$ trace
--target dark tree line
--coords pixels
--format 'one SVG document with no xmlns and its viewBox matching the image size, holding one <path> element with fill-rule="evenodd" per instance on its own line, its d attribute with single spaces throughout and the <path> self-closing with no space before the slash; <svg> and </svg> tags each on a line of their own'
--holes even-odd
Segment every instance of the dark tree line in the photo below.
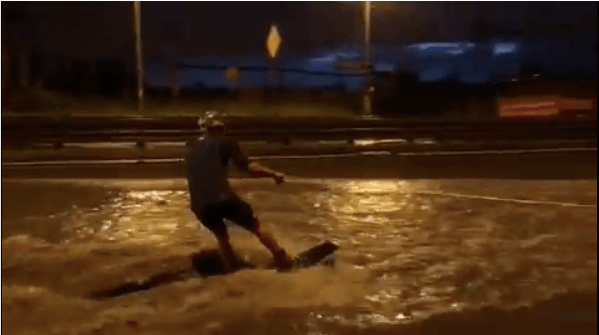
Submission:
<svg viewBox="0 0 599 335">
<path fill-rule="evenodd" d="M 108 96 L 118 96 L 128 93 L 134 85 L 130 85 L 135 82 L 135 78 L 134 74 L 128 73 L 126 67 L 121 63 L 115 60 L 106 60 L 97 62 L 69 61 L 61 62 L 55 72 L 44 77 L 43 84 L 46 89 L 79 95 L 88 94 L 100 94 Z"/>
</svg>

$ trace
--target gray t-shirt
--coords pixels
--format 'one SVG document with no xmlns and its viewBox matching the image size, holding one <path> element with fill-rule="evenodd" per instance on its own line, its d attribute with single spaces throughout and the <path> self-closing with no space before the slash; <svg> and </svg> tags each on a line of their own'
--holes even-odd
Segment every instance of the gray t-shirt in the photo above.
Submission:
<svg viewBox="0 0 599 335">
<path fill-rule="evenodd" d="M 228 167 L 231 161 L 243 172 L 249 172 L 248 166 L 249 162 L 247 158 L 241 151 L 237 142 L 231 139 L 224 137 L 214 137 L 207 135 L 197 139 L 186 158 L 187 176 L 192 210 L 201 210 L 205 205 L 215 203 L 232 199 L 235 195 L 231 188 L 227 177 Z"/>
</svg>

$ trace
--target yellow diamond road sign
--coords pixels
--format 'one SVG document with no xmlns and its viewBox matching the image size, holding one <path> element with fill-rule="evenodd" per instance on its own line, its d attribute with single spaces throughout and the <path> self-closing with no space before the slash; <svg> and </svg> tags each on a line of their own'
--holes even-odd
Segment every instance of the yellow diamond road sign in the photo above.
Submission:
<svg viewBox="0 0 599 335">
<path fill-rule="evenodd" d="M 266 44 L 270 58 L 276 58 L 282 41 L 282 39 L 280 35 L 276 26 L 272 25 L 269 33 L 267 39 Z"/>
</svg>

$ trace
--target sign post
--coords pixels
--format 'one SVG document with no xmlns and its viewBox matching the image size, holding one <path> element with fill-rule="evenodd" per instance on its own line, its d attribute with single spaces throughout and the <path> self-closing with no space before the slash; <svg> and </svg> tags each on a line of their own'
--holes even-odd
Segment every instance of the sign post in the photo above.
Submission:
<svg viewBox="0 0 599 335">
<path fill-rule="evenodd" d="M 226 70 L 225 75 L 226 78 L 232 86 L 234 97 L 237 98 L 239 89 L 238 83 L 241 76 L 241 72 L 238 68 L 234 67 L 231 67 Z"/>
<path fill-rule="evenodd" d="M 275 69 L 275 65 L 279 52 L 282 41 L 282 39 L 277 27 L 273 24 L 270 28 L 268 36 L 266 41 L 266 45 L 270 61 L 269 66 L 270 69 L 266 75 L 266 79 L 265 83 L 268 89 L 268 77 L 279 77 L 274 73 Z"/>
</svg>

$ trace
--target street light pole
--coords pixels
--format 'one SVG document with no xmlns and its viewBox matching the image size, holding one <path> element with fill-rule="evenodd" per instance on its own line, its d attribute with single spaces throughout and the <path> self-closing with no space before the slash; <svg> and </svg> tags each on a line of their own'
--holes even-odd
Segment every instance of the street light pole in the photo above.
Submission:
<svg viewBox="0 0 599 335">
<path fill-rule="evenodd" d="M 136 46 L 136 54 L 137 76 L 137 91 L 138 107 L 140 111 L 143 110 L 143 99 L 144 95 L 143 86 L 143 72 L 142 53 L 141 36 L 141 32 L 140 1 L 134 1 L 134 16 L 135 24 Z"/>
<path fill-rule="evenodd" d="M 364 38 L 365 46 L 365 62 L 367 67 L 366 70 L 365 82 L 364 103 L 364 115 L 372 115 L 371 87 L 371 72 L 372 74 L 370 63 L 371 63 L 370 50 L 370 41 L 371 19 L 371 1 L 365 1 L 365 34 Z"/>
<path fill-rule="evenodd" d="M 365 44 L 365 60 L 368 64 L 370 61 L 370 37 L 371 13 L 371 8 L 370 1 L 365 1 L 365 34 L 364 38 Z"/>
</svg>

